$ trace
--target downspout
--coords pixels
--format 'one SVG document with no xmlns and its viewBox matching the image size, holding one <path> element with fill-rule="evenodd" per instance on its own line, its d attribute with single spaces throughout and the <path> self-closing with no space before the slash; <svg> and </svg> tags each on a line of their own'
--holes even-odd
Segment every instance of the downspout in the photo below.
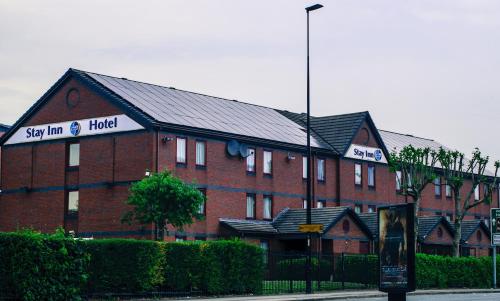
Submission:
<svg viewBox="0 0 500 301">
<path fill-rule="evenodd" d="M 336 195 L 337 199 L 336 201 L 336 205 L 339 206 L 341 205 L 340 200 L 341 202 L 341 192 L 340 183 L 341 185 L 340 176 L 340 167 L 341 161 L 340 157 L 337 158 L 336 171 Z"/>
</svg>

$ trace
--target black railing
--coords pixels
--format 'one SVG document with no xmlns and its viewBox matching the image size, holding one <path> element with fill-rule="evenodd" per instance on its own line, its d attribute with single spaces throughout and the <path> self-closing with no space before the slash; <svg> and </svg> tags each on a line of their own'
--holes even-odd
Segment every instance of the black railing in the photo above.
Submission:
<svg viewBox="0 0 500 301">
<path fill-rule="evenodd" d="M 378 276 L 377 274 L 378 260 L 377 256 L 371 255 L 347 254 L 333 254 L 328 255 L 314 254 L 312 260 L 312 278 L 314 291 L 329 291 L 343 289 L 358 289 L 373 288 L 377 287 Z M 263 290 L 263 294 L 296 293 L 305 292 L 306 253 L 270 253 L 267 257 L 267 266 L 264 277 Z"/>
</svg>

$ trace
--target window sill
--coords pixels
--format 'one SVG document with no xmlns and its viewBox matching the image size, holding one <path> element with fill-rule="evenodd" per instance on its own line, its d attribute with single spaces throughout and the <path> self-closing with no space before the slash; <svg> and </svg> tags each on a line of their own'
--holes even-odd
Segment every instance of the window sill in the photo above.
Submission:
<svg viewBox="0 0 500 301">
<path fill-rule="evenodd" d="M 247 169 L 246 174 L 246 175 L 251 176 L 256 176 L 256 173 L 253 171 L 248 171 Z"/>
<path fill-rule="evenodd" d="M 207 169 L 206 165 L 196 165 L 195 169 L 196 168 L 198 170 L 206 170 Z"/>
<path fill-rule="evenodd" d="M 186 168 L 187 167 L 187 163 L 181 163 L 177 162 L 176 165 L 177 168 Z"/>
<path fill-rule="evenodd" d="M 79 166 L 69 166 L 65 168 L 66 172 L 70 172 L 77 171 L 79 170 Z"/>
<path fill-rule="evenodd" d="M 65 218 L 67 220 L 74 220 L 78 219 L 78 212 L 68 212 L 70 213 L 66 213 Z"/>
<path fill-rule="evenodd" d="M 372 191 L 376 191 L 376 187 L 374 186 L 368 186 L 368 190 Z"/>
<path fill-rule="evenodd" d="M 317 183 L 321 185 L 325 185 L 326 183 L 326 181 L 324 180 L 318 180 Z"/>
<path fill-rule="evenodd" d="M 273 176 L 271 175 L 273 174 L 268 174 L 264 173 L 263 176 L 265 178 L 271 178 L 271 180 Z"/>
</svg>

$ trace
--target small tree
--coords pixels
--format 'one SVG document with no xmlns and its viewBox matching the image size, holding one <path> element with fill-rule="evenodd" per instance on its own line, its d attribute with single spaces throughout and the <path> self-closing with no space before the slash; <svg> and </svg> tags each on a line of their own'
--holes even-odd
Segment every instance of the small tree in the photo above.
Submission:
<svg viewBox="0 0 500 301">
<path fill-rule="evenodd" d="M 400 188 L 398 193 L 405 196 L 407 199 L 409 196 L 415 205 L 415 223 L 414 227 L 415 233 L 415 246 L 416 248 L 419 227 L 418 218 L 421 205 L 422 193 L 428 184 L 430 184 L 436 178 L 435 167 L 438 160 L 437 156 L 437 152 L 428 148 L 416 148 L 411 145 L 403 147 L 398 153 L 395 149 L 389 156 L 389 167 L 390 171 L 395 173 L 400 172 L 401 176 L 396 178 L 399 183 Z"/>
<path fill-rule="evenodd" d="M 133 184 L 130 189 L 131 193 L 126 203 L 134 207 L 132 211 L 127 212 L 122 218 L 122 223 L 130 223 L 134 220 L 142 224 L 149 224 L 153 223 L 155 226 L 155 240 L 163 240 L 167 223 L 177 228 L 181 228 L 185 225 L 192 224 L 194 219 L 201 219 L 203 216 L 199 210 L 205 199 L 204 195 L 197 189 L 193 185 L 187 184 L 167 171 L 159 173 L 155 173 Z"/>
<path fill-rule="evenodd" d="M 487 175 L 486 170 L 489 160 L 489 156 L 483 156 L 477 147 L 473 153 L 471 159 L 466 159 L 463 153 L 456 151 L 452 151 L 441 148 L 439 151 L 439 160 L 446 183 L 450 187 L 454 204 L 454 228 L 453 251 L 453 256 L 457 257 L 460 256 L 460 250 L 462 223 L 464 217 L 469 210 L 483 203 L 491 203 L 492 195 L 498 184 L 498 172 L 500 165 L 500 160 L 494 163 L 495 170 L 494 175 Z M 475 191 L 480 184 L 484 184 L 484 194 L 477 199 Z M 468 180 L 472 186 L 464 188 L 464 184 Z"/>
</svg>

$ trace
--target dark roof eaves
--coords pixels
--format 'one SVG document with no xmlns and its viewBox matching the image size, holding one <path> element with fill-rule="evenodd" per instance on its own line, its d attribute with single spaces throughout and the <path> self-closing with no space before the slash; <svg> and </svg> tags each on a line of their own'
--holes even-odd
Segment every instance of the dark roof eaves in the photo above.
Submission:
<svg viewBox="0 0 500 301">
<path fill-rule="evenodd" d="M 3 145 L 7 140 L 20 126 L 22 124 L 27 121 L 38 108 L 42 106 L 49 97 L 51 95 L 57 91 L 61 86 L 69 77 L 71 73 L 71 68 L 64 73 L 62 77 L 57 80 L 34 104 L 13 124 L 10 128 L 0 139 L 0 145 Z"/>
</svg>

